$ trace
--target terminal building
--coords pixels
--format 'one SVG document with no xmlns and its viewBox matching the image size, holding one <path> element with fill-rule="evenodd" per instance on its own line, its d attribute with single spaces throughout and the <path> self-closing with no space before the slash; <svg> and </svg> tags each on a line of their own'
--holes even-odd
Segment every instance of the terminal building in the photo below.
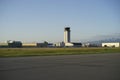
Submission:
<svg viewBox="0 0 120 80">
<path fill-rule="evenodd" d="M 81 47 L 82 45 L 82 43 L 72 42 L 71 41 L 71 32 L 70 27 L 65 27 L 64 30 L 64 41 L 63 42 L 53 43 L 54 44 L 50 43 L 46 42 L 46 41 L 42 43 L 23 43 L 20 41 L 16 41 L 8 40 L 7 43 L 3 44 L 5 43 L 1 43 L 0 46 L 1 47 L 10 47 L 14 48 L 27 47 Z"/>
</svg>

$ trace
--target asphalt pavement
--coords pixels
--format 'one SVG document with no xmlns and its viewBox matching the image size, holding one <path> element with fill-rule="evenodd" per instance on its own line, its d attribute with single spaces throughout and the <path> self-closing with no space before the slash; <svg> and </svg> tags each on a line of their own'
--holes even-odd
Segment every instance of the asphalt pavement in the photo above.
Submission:
<svg viewBox="0 0 120 80">
<path fill-rule="evenodd" d="M 70 55 L 52 56 L 41 56 L 27 57 L 23 57 L 5 58 L 0 58 L 0 80 L 120 80 L 120 53 L 113 53 L 111 54 L 96 54 L 78 55 Z"/>
</svg>

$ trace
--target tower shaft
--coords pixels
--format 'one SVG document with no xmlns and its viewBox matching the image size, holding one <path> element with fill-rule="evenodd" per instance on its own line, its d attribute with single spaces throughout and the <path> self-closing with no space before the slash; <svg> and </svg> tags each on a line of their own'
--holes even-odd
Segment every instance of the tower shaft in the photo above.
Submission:
<svg viewBox="0 0 120 80">
<path fill-rule="evenodd" d="M 64 43 L 69 43 L 70 41 L 70 27 L 65 27 L 64 32 Z"/>
</svg>

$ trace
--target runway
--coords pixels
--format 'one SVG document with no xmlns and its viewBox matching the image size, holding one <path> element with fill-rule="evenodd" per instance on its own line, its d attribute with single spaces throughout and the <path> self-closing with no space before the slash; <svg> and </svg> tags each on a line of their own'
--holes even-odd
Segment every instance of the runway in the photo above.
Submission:
<svg viewBox="0 0 120 80">
<path fill-rule="evenodd" d="M 0 58 L 0 80 L 120 80 L 120 53 L 113 53 L 111 54 L 96 54 L 78 55 L 70 55 L 52 56 L 43 56 L 27 57 L 23 57 L 5 58 Z"/>
</svg>

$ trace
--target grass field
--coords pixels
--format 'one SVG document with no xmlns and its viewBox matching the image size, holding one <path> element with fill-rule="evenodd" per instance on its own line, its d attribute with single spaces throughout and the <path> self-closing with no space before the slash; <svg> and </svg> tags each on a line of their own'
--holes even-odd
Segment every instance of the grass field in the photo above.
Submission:
<svg viewBox="0 0 120 80">
<path fill-rule="evenodd" d="M 30 56 L 45 56 L 60 55 L 69 55 L 84 54 L 95 54 L 110 53 L 120 53 L 120 48 L 0 48 L 0 57 L 15 57 Z"/>
</svg>

